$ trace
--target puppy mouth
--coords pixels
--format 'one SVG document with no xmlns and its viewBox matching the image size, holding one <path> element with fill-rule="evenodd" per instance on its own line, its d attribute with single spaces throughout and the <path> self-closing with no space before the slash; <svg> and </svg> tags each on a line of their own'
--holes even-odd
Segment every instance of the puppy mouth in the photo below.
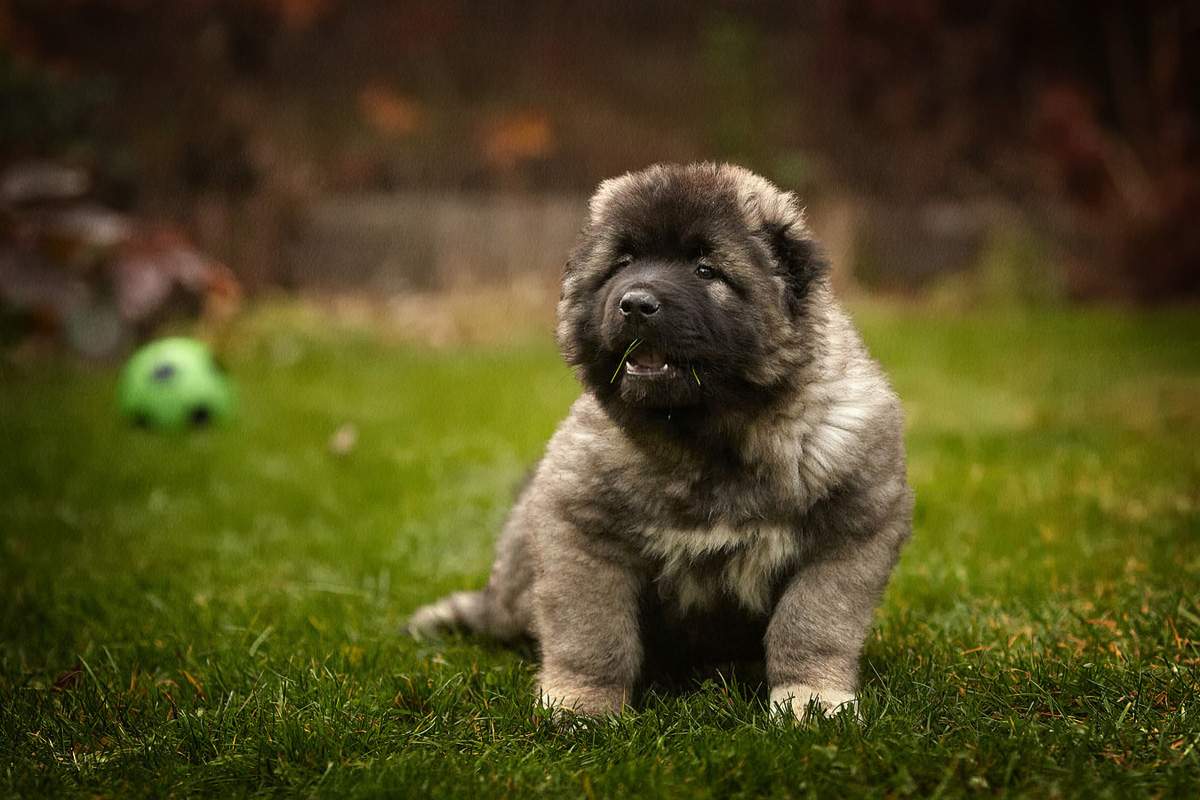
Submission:
<svg viewBox="0 0 1200 800">
<path fill-rule="evenodd" d="M 673 378 L 679 374 L 679 368 L 667 359 L 667 354 L 660 348 L 641 339 L 634 339 L 625 350 L 624 358 L 617 369 L 617 374 L 613 374 L 613 380 L 623 373 L 630 378 L 651 380 Z"/>
<path fill-rule="evenodd" d="M 623 365 L 624 372 L 628 376 L 638 378 L 664 378 L 673 377 L 678 371 L 676 366 L 668 362 L 666 354 L 659 348 L 644 342 L 639 342 L 627 352 Z"/>
<path fill-rule="evenodd" d="M 635 337 L 621 354 L 617 365 L 608 382 L 613 385 L 614 397 L 618 397 L 625 406 L 651 409 L 656 408 L 679 408 L 699 402 L 703 393 L 701 372 L 687 360 L 669 352 L 660 346 Z"/>
</svg>

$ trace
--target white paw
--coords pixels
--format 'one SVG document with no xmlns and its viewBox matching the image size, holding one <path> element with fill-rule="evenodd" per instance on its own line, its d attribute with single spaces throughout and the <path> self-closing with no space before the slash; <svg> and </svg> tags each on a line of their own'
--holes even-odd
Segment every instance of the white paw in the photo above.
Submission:
<svg viewBox="0 0 1200 800">
<path fill-rule="evenodd" d="M 788 721 L 798 724 L 808 724 L 814 715 L 831 716 L 845 711 L 849 712 L 859 721 L 854 693 L 830 689 L 820 689 L 802 684 L 794 684 L 771 689 L 769 703 L 772 718 L 778 721 Z"/>
</svg>

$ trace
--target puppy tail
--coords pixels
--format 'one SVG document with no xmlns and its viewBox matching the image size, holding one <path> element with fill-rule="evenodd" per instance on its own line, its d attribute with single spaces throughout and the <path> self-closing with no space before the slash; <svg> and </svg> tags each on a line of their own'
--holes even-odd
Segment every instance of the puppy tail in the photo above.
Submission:
<svg viewBox="0 0 1200 800">
<path fill-rule="evenodd" d="M 484 632 L 487 627 L 487 603 L 486 590 L 454 592 L 420 608 L 411 615 L 408 621 L 407 630 L 415 639 L 450 631 L 475 632 Z"/>
<path fill-rule="evenodd" d="M 410 618 L 406 629 L 416 638 L 453 630 L 482 634 L 504 641 L 513 641 L 527 635 L 538 639 L 532 611 L 533 561 L 529 554 L 528 535 L 519 513 L 515 510 L 497 542 L 497 555 L 486 586 L 481 590 L 455 592 L 419 609 Z"/>
</svg>

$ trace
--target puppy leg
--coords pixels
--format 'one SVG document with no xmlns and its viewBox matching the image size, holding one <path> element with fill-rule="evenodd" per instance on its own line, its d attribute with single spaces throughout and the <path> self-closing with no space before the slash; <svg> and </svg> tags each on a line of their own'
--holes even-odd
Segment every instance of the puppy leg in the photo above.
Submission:
<svg viewBox="0 0 1200 800">
<path fill-rule="evenodd" d="M 542 647 L 542 667 L 539 678 L 541 700 L 546 705 L 584 715 L 619 713 L 631 700 L 632 692 L 642 669 L 643 651 L 638 622 L 638 599 L 642 583 L 636 572 L 627 566 L 579 549 L 558 551 L 544 565 L 534 590 L 534 611 Z"/>
<path fill-rule="evenodd" d="M 795 575 L 773 613 L 766 636 L 766 662 L 772 716 L 806 723 L 812 714 L 829 714 L 855 707 L 859 657 L 877 605 L 896 558 L 897 548 L 891 536 L 883 536 L 830 555 L 827 559 L 805 566 Z"/>
</svg>

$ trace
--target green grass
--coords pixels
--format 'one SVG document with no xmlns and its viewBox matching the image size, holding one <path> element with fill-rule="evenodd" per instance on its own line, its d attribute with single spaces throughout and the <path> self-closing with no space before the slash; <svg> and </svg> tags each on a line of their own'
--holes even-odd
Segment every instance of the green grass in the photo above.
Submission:
<svg viewBox="0 0 1200 800">
<path fill-rule="evenodd" d="M 578 390 L 548 341 L 447 355 L 380 341 L 366 331 L 330 331 L 286 313 L 260 312 L 245 324 L 227 360 L 240 389 L 242 415 L 236 426 L 191 437 L 159 437 L 127 429 L 113 416 L 115 374 L 59 361 L 0 358 L 0 796 L 143 796 L 496 797 L 544 794 L 577 797 L 1036 796 L 1195 797 L 1200 779 L 1200 323 L 1195 313 L 1046 312 L 951 318 L 871 306 L 858 314 L 873 351 L 892 374 L 909 412 L 910 476 L 917 493 L 916 532 L 887 594 L 863 659 L 862 726 L 837 718 L 800 731 L 773 726 L 754 687 L 709 683 L 690 693 L 651 692 L 633 714 L 572 734 L 557 733 L 533 707 L 531 656 L 468 640 L 416 643 L 399 634 L 406 613 L 448 590 L 481 585 L 490 562 L 491 542 L 519 482 Z M 332 454 L 328 438 L 345 422 L 358 427 L 358 445 L 346 456 Z"/>
</svg>

